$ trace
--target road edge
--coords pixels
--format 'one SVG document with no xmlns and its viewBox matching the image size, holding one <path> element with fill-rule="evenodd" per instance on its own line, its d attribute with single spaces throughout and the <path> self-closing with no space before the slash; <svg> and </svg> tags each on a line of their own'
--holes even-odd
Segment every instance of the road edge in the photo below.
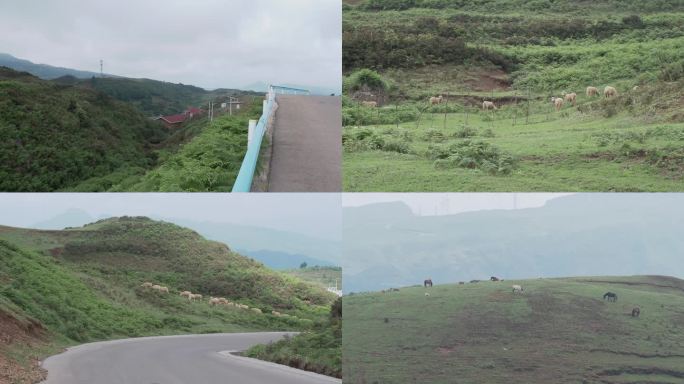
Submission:
<svg viewBox="0 0 684 384">
<path fill-rule="evenodd" d="M 256 366 L 269 367 L 297 374 L 322 380 L 331 383 L 342 383 L 343 380 L 332 377 L 312 372 L 307 371 L 276 363 L 257 359 L 239 355 L 236 354 L 242 351 L 222 351 L 217 353 L 224 358 L 241 360 L 246 363 Z"/>
</svg>

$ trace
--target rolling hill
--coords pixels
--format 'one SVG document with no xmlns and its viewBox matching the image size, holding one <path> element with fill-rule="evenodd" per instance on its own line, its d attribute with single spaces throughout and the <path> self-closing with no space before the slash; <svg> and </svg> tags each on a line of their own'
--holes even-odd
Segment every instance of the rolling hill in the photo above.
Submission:
<svg viewBox="0 0 684 384">
<path fill-rule="evenodd" d="M 684 269 L 679 268 L 678 258 L 684 251 L 679 229 L 684 225 L 684 207 L 678 194 L 579 194 L 555 198 L 542 207 L 513 210 L 487 210 L 440 216 L 416 216 L 402 203 L 375 204 L 353 208 L 344 208 L 343 217 L 345 292 L 376 291 L 394 286 L 417 284 L 430 275 L 436 283 L 486 279 L 493 275 L 508 278 L 522 278 L 527 276 L 556 277 L 571 275 L 604 274 L 628 275 L 641 273 L 654 274 L 670 273 L 684 275 Z"/>
<path fill-rule="evenodd" d="M 18 71 L 27 72 L 42 79 L 51 80 L 66 76 L 70 76 L 76 78 L 82 78 L 99 77 L 100 73 L 79 70 L 61 67 L 57 67 L 45 64 L 37 64 L 30 61 L 18 58 L 6 53 L 0 53 L 0 66 L 11 68 Z M 106 76 L 111 77 L 112 75 L 107 74 Z"/>
<path fill-rule="evenodd" d="M 103 220 L 81 227 L 58 231 L 0 227 L 0 314 L 12 327 L 0 329 L 4 337 L 0 338 L 0 364 L 6 363 L 35 374 L 34 360 L 63 346 L 90 341 L 151 335 L 269 330 L 306 330 L 327 318 L 329 309 L 335 297 L 316 285 L 268 269 L 258 262 L 233 252 L 224 244 L 206 240 L 192 230 L 140 217 L 122 217 Z M 225 297 L 232 301 L 260 309 L 264 314 L 232 307 L 212 307 L 206 302 L 209 295 Z M 169 287 L 171 293 L 166 296 L 140 286 L 147 281 Z M 184 290 L 204 294 L 205 300 L 191 303 L 177 294 Z M 270 315 L 274 309 L 288 316 Z M 28 347 L 21 343 L 23 339 L 31 340 Z"/>
<path fill-rule="evenodd" d="M 402 288 L 397 292 L 354 295 L 344 298 L 345 320 L 343 324 L 343 375 L 347 383 L 405 383 L 410 382 L 453 383 L 456 377 L 459 383 L 501 383 L 522 384 L 545 383 L 681 383 L 684 379 L 684 280 L 660 276 L 632 276 L 628 277 L 590 277 L 522 280 L 456 285 L 437 285 L 432 288 L 414 287 Z M 606 291 L 618 293 L 618 302 L 601 300 Z M 520 284 L 525 288 L 523 294 L 512 294 L 510 284 Z M 640 317 L 631 317 L 631 310 L 637 306 L 641 309 Z"/>
</svg>

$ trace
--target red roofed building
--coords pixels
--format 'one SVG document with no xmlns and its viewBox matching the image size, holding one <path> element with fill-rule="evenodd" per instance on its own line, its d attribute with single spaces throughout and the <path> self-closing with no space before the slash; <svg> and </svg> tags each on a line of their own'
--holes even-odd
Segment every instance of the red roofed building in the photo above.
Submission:
<svg viewBox="0 0 684 384">
<path fill-rule="evenodd" d="M 186 121 L 202 115 L 204 110 L 195 107 L 191 107 L 181 114 L 172 115 L 164 116 L 160 116 L 155 120 L 161 120 L 165 124 L 167 128 L 174 128 L 179 126 Z"/>
</svg>

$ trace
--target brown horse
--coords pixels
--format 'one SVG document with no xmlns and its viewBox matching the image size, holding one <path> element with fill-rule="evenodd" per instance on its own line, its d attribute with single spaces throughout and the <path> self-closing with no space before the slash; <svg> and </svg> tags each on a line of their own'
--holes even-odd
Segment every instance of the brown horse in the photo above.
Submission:
<svg viewBox="0 0 684 384">
<path fill-rule="evenodd" d="M 431 278 L 424 280 L 424 287 L 429 287 L 427 286 L 431 287 L 433 286 L 433 282 L 432 282 Z"/>
<path fill-rule="evenodd" d="M 640 308 L 638 307 L 636 307 L 632 309 L 632 317 L 639 317 L 640 315 Z"/>
</svg>

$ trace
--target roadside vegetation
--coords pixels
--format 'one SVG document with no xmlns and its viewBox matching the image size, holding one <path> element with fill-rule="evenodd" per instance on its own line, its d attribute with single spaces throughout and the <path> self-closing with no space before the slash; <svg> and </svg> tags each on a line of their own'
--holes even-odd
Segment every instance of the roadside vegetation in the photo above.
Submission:
<svg viewBox="0 0 684 384">
<path fill-rule="evenodd" d="M 403 287 L 393 291 L 353 294 L 344 298 L 345 320 L 343 327 L 343 371 L 345 383 L 397 383 L 414 382 L 451 383 L 456 376 L 463 382 L 528 384 L 541 383 L 635 383 L 639 382 L 680 383 L 684 377 L 684 331 L 681 308 L 684 303 L 684 281 L 663 276 L 635 276 L 631 277 L 588 277 L 520 280 L 500 282 L 482 281 L 475 283 L 436 285 L 431 288 Z M 618 301 L 610 302 L 602 298 L 607 291 L 617 293 Z M 512 293 L 511 285 L 521 285 L 524 292 Z M 634 307 L 640 307 L 639 317 L 631 316 Z"/>
<path fill-rule="evenodd" d="M 286 338 L 277 342 L 266 345 L 258 345 L 245 352 L 245 356 L 271 361 L 277 363 L 334 377 L 342 378 L 342 298 L 338 298 L 331 307 L 330 317 L 316 324 L 313 329 L 291 338 Z"/>
<path fill-rule="evenodd" d="M 371 0 L 345 2 L 343 17 L 343 67 L 345 72 L 343 108 L 344 190 L 349 191 L 681 191 L 683 173 L 684 87 L 684 6 L 678 1 L 661 1 L 658 5 L 606 0 L 579 4 L 572 1 L 482 1 L 464 2 L 456 0 Z M 603 90 L 608 84 L 619 89 L 617 98 L 586 97 L 585 88 L 591 85 Z M 577 93 L 577 106 L 567 102 L 557 113 L 549 99 L 573 92 Z M 498 109 L 485 111 L 481 103 L 491 100 Z M 440 103 L 430 104 L 430 97 L 443 96 Z"/>
<path fill-rule="evenodd" d="M 202 333 L 265 331 L 305 331 L 315 329 L 316 325 L 328 317 L 328 308 L 336 297 L 319 287 L 287 275 L 267 269 L 262 264 L 233 252 L 224 244 L 208 241 L 193 231 L 167 223 L 141 218 L 124 217 L 105 220 L 82 227 L 58 231 L 45 231 L 0 227 L 0 318 L 12 328 L 0 327 L 0 364 L 11 364 L 15 373 L 22 371 L 31 376 L 40 371 L 34 361 L 58 351 L 61 347 L 87 342 L 139 336 Z M 210 296 L 224 297 L 233 302 L 247 305 L 249 309 L 221 305 L 211 306 L 208 300 Z M 141 286 L 145 281 L 169 287 L 167 294 Z M 203 300 L 191 301 L 178 294 L 186 290 L 204 295 Z"/>
</svg>

